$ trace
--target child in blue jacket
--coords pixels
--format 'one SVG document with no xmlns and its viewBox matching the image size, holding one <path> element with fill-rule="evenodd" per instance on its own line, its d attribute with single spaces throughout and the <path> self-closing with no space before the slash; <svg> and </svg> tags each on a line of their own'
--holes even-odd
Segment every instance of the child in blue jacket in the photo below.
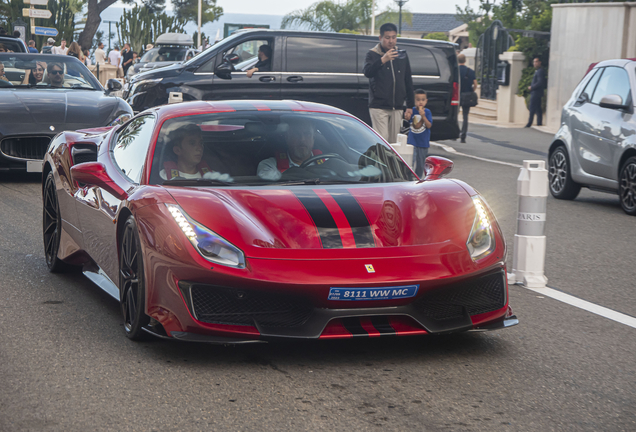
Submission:
<svg viewBox="0 0 636 432">
<path fill-rule="evenodd" d="M 427 103 L 427 94 L 422 88 L 415 90 L 415 107 L 413 107 L 413 115 L 409 118 L 411 124 L 408 136 L 407 143 L 414 146 L 412 166 L 417 176 L 421 178 L 424 173 L 425 161 L 428 155 L 428 151 L 430 144 L 430 129 L 433 121 L 431 111 L 425 107 Z"/>
</svg>

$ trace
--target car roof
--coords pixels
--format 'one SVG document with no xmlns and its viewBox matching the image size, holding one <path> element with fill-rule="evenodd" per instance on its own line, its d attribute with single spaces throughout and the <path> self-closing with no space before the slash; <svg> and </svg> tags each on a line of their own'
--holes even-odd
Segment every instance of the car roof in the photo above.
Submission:
<svg viewBox="0 0 636 432">
<path fill-rule="evenodd" d="M 240 29 L 233 33 L 247 34 L 250 33 L 278 33 L 287 35 L 308 36 L 315 36 L 331 38 L 346 38 L 368 40 L 379 42 L 378 36 L 364 35 L 358 34 L 329 32 L 309 31 L 296 30 L 278 29 L 250 28 L 252 29 Z M 399 37 L 397 38 L 405 43 L 411 43 L 416 42 L 423 45 L 439 45 L 440 48 L 453 48 L 457 44 L 447 41 L 441 41 L 437 40 L 416 38 Z"/>
<path fill-rule="evenodd" d="M 159 119 L 159 123 L 171 118 L 190 115 L 209 114 L 227 112 L 252 111 L 281 111 L 310 112 L 336 114 L 350 116 L 347 112 L 331 106 L 315 103 L 301 101 L 287 100 L 226 100 L 222 101 L 194 101 L 165 105 L 150 109 L 144 112 L 155 112 Z"/>
</svg>

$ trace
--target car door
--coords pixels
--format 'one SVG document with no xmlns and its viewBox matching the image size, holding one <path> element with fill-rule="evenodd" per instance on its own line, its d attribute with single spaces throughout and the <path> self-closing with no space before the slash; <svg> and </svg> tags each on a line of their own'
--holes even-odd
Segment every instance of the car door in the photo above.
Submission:
<svg viewBox="0 0 636 432">
<path fill-rule="evenodd" d="M 624 103 L 631 102 L 631 88 L 627 71 L 621 67 L 609 66 L 602 71 L 589 102 L 585 101 L 582 105 L 582 121 L 578 124 L 576 140 L 578 144 L 577 155 L 581 166 L 585 172 L 604 179 L 617 180 L 618 171 L 615 165 L 624 138 L 622 134 L 622 126 L 626 116 L 631 115 L 619 109 L 605 108 L 599 105 L 602 98 L 608 95 L 619 95 Z M 600 182 L 598 186 L 605 186 Z M 596 75 L 591 82 L 596 80 Z"/>
<path fill-rule="evenodd" d="M 358 77 L 356 68 L 357 58 L 355 38 L 290 36 L 286 38 L 285 57 L 285 63 L 281 88 L 282 98 L 320 103 L 334 106 L 356 115 L 358 88 Z"/>
<path fill-rule="evenodd" d="M 116 226 L 115 222 L 122 200 L 104 189 L 96 186 L 79 188 L 75 195 L 77 211 L 81 226 L 85 250 L 103 271 L 117 284 L 117 260 L 112 257 L 117 254 L 116 233 Z M 104 163 L 109 175 L 113 179 L 124 177 L 123 183 L 127 183 L 130 188 L 139 184 L 155 124 L 155 116 L 151 114 L 134 118 L 115 136 L 108 156 L 109 160 Z"/>
<path fill-rule="evenodd" d="M 238 55 L 239 59 L 234 65 L 235 70 L 231 72 L 231 79 L 224 79 L 214 74 L 212 88 L 203 94 L 203 100 L 259 99 L 268 100 L 275 100 L 280 99 L 280 85 L 281 79 L 280 58 L 281 54 L 275 43 L 275 39 L 261 36 L 240 40 L 235 44 L 217 53 L 214 68 L 218 67 L 224 60 L 225 56 L 232 54 Z M 258 61 L 258 53 L 260 45 L 269 45 L 272 49 L 272 72 L 256 72 L 251 77 L 247 77 L 247 71 L 253 67 Z M 208 66 L 206 70 L 215 70 Z"/>
</svg>

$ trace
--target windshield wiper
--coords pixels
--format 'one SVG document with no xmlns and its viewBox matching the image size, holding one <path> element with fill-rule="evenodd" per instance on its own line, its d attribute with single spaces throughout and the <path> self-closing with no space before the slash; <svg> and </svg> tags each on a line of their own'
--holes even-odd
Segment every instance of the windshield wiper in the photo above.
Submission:
<svg viewBox="0 0 636 432">
<path fill-rule="evenodd" d="M 298 185 L 316 185 L 323 182 L 318 178 L 313 178 L 315 179 L 293 180 L 288 181 L 272 182 L 264 183 L 262 184 L 266 186 L 269 185 L 283 186 Z"/>
<path fill-rule="evenodd" d="M 234 186 L 235 183 L 228 182 L 214 179 L 210 179 L 202 178 L 194 179 L 176 178 L 174 179 L 163 181 L 163 185 L 170 186 L 172 185 L 177 186 L 220 186 L 218 185 L 227 186 Z"/>
</svg>

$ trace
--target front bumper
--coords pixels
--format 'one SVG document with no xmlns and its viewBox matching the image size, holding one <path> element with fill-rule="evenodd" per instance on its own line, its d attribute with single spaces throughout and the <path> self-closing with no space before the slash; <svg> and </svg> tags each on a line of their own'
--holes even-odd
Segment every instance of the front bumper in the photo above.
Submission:
<svg viewBox="0 0 636 432">
<path fill-rule="evenodd" d="M 253 291 L 184 281 L 178 283 L 180 292 L 191 316 L 201 331 L 210 330 L 221 334 L 211 338 L 219 343 L 236 343 L 242 336 L 249 340 L 263 340 L 279 338 L 335 339 L 340 338 L 384 336 L 438 334 L 475 330 L 490 330 L 507 327 L 518 323 L 508 307 L 507 286 L 505 271 L 500 269 L 483 275 L 423 292 L 410 303 L 388 307 L 384 301 L 381 306 L 349 308 L 332 308 L 316 307 L 309 299 L 302 296 Z M 171 332 L 171 336 L 183 340 L 200 339 L 204 335 L 188 336 L 189 332 Z M 224 330 L 231 331 L 224 335 Z"/>
</svg>

